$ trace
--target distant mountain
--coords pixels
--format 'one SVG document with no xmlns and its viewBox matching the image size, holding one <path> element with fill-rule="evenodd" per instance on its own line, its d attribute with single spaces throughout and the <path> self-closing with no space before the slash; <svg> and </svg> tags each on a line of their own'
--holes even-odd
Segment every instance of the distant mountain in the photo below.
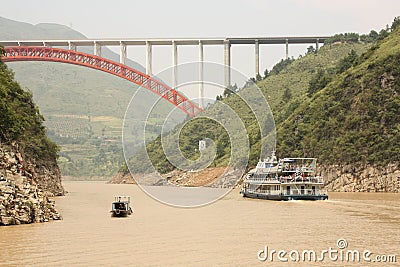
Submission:
<svg viewBox="0 0 400 267">
<path fill-rule="evenodd" d="M 6 64 L 15 72 L 15 79 L 27 90 L 31 91 L 35 100 L 46 120 L 45 124 L 49 129 L 48 133 L 50 138 L 61 146 L 59 164 L 63 175 L 79 177 L 93 176 L 97 179 L 103 176 L 111 176 L 115 174 L 119 167 L 124 162 L 121 143 L 122 121 L 127 107 L 132 96 L 137 90 L 138 86 L 121 78 L 102 72 L 84 67 L 66 64 L 50 62 L 15 62 Z M 55 24 L 43 23 L 35 25 L 15 21 L 0 17 L 0 40 L 31 39 L 87 39 L 84 35 L 66 26 Z M 146 90 L 142 95 L 143 100 L 135 109 L 134 117 L 141 121 L 146 106 L 150 105 L 156 95 Z M 101 55 L 115 61 L 119 61 L 119 55 L 104 46 Z M 143 66 L 131 60 L 127 60 L 127 65 L 144 72 Z M 93 53 L 93 48 L 87 47 L 77 47 L 79 51 Z M 134 140 L 133 148 L 142 146 L 142 140 Z M 170 103 L 162 103 L 166 105 Z"/>
<path fill-rule="evenodd" d="M 57 24 L 51 23 L 41 23 L 36 25 L 15 21 L 1 17 L 0 18 L 0 40 L 14 40 L 18 39 L 22 40 L 53 39 L 88 39 L 85 35 L 71 28 L 64 25 Z M 102 47 L 102 56 L 111 60 L 118 62 L 119 60 L 119 55 L 114 52 L 106 47 Z M 126 64 L 129 66 L 142 72 L 145 72 L 145 68 L 140 64 L 127 58 Z M 89 53 L 93 53 L 93 48 L 87 47 L 78 47 L 78 51 Z"/>
<path fill-rule="evenodd" d="M 25 39 L 23 40 L 36 39 L 46 39 L 50 38 L 55 39 L 66 39 L 70 38 L 77 39 L 87 39 L 84 35 L 66 26 L 55 24 L 45 23 L 34 25 L 28 23 L 20 22 L 1 17 L 0 18 L 0 39 L 2 40 Z"/>
</svg>

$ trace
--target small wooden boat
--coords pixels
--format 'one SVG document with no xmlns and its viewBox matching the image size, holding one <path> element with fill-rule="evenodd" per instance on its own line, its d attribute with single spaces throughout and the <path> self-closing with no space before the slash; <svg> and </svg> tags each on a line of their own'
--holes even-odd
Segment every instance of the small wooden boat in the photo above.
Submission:
<svg viewBox="0 0 400 267">
<path fill-rule="evenodd" d="M 132 208 L 130 206 L 130 197 L 128 196 L 116 196 L 113 203 L 112 204 L 112 210 L 109 212 L 111 212 L 113 217 L 127 217 L 127 216 L 132 214 L 133 212 Z"/>
</svg>

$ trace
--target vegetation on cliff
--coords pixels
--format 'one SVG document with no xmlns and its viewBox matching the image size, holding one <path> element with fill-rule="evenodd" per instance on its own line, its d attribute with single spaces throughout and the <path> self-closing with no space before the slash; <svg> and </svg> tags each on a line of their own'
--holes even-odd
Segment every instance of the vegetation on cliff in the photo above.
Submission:
<svg viewBox="0 0 400 267">
<path fill-rule="evenodd" d="M 44 120 L 37 107 L 33 102 L 31 93 L 23 90 L 15 80 L 12 71 L 0 60 L 0 225 L 8 225 L 47 221 L 52 219 L 56 220 L 62 218 L 54 207 L 54 202 L 48 197 L 65 194 L 61 182 L 61 177 L 57 162 L 58 146 L 49 140 L 46 134 L 46 129 L 43 124 Z"/>
<path fill-rule="evenodd" d="M 278 145 L 280 154 L 289 154 L 295 156 L 319 157 L 322 162 L 330 164 L 334 163 L 341 164 L 355 163 L 379 165 L 384 165 L 394 162 L 400 162 L 400 112 L 400 30 L 396 19 L 387 37 L 380 40 L 365 53 L 359 56 L 352 52 L 340 62 L 335 72 L 330 76 L 331 81 L 320 86 L 310 83 L 309 92 L 309 98 L 304 98 L 301 104 L 294 111 L 278 128 Z M 330 75 L 317 73 L 316 81 L 322 78 Z"/>
<path fill-rule="evenodd" d="M 26 153 L 28 157 L 35 160 L 41 164 L 48 163 L 54 164 L 57 157 L 58 148 L 56 144 L 50 141 L 46 135 L 46 130 L 43 124 L 44 120 L 37 107 L 33 102 L 31 93 L 23 90 L 15 80 L 12 71 L 2 62 L 0 62 L 0 139 L 1 143 L 10 144 L 14 142 L 18 143 L 20 148 Z"/>
</svg>

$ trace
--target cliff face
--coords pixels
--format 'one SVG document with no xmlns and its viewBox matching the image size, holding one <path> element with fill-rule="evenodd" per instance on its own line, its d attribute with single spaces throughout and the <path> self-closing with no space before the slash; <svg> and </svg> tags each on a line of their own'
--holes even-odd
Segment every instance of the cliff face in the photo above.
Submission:
<svg viewBox="0 0 400 267">
<path fill-rule="evenodd" d="M 36 165 L 31 159 L 24 157 L 22 153 L 15 144 L 11 146 L 0 145 L 0 225 L 6 225 L 23 224 L 37 222 L 45 222 L 51 220 L 58 220 L 62 218 L 54 206 L 54 201 L 48 197 L 59 196 L 64 194 L 64 190 L 61 184 L 61 176 L 57 164 L 50 167 L 42 165 Z"/>
<path fill-rule="evenodd" d="M 0 225 L 5 225 L 48 221 L 52 219 L 61 219 L 54 207 L 54 202 L 48 197 L 63 195 L 64 191 L 61 184 L 61 178 L 59 169 L 57 165 L 57 155 L 58 149 L 57 145 L 49 140 L 46 135 L 46 129 L 43 125 L 44 119 L 41 115 L 38 108 L 34 103 L 30 92 L 23 90 L 15 80 L 12 72 L 0 59 Z"/>
<path fill-rule="evenodd" d="M 400 193 L 400 167 L 396 164 L 390 164 L 386 166 L 361 165 L 357 166 L 353 165 L 323 165 L 319 167 L 319 173 L 325 180 L 325 186 L 327 190 L 341 192 L 385 192 Z"/>
</svg>

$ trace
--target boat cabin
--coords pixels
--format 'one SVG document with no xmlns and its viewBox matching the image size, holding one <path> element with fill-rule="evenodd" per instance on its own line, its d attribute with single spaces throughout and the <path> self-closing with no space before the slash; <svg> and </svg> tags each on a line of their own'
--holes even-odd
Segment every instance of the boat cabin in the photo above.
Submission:
<svg viewBox="0 0 400 267">
<path fill-rule="evenodd" d="M 115 198 L 114 196 L 114 201 L 112 204 L 112 208 L 110 212 L 111 212 L 113 216 L 118 217 L 125 217 L 129 215 L 133 212 L 131 207 L 130 206 L 130 197 L 128 196 L 116 196 Z"/>
</svg>

